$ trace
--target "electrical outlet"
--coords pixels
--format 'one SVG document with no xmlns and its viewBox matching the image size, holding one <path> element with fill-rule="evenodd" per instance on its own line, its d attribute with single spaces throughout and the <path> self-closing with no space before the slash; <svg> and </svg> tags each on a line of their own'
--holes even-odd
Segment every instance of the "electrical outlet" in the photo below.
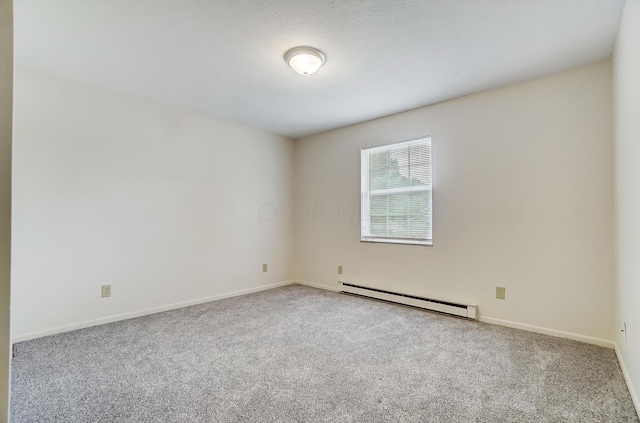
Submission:
<svg viewBox="0 0 640 423">
<path fill-rule="evenodd" d="M 111 285 L 102 285 L 101 288 L 101 297 L 110 297 L 111 295 Z"/>
<path fill-rule="evenodd" d="M 344 266 L 340 265 L 338 267 L 338 274 L 341 275 L 343 274 L 343 267 Z"/>
<path fill-rule="evenodd" d="M 627 331 L 626 322 L 623 322 L 623 329 L 622 329 L 624 341 L 628 340 L 627 339 Z"/>
<path fill-rule="evenodd" d="M 504 300 L 505 298 L 506 288 L 497 286 L 496 289 L 496 298 L 499 299 Z"/>
<path fill-rule="evenodd" d="M 263 274 L 265 272 L 267 272 L 268 268 L 267 264 L 266 263 L 262 265 L 262 270 Z"/>
</svg>

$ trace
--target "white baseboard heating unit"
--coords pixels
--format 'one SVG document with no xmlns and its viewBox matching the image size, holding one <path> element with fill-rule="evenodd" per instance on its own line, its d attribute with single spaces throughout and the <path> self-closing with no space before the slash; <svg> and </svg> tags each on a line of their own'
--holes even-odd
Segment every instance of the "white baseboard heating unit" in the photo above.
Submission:
<svg viewBox="0 0 640 423">
<path fill-rule="evenodd" d="M 354 294 L 397 303 L 439 312 L 464 317 L 476 320 L 477 305 L 466 304 L 428 298 L 394 292 L 352 284 L 345 282 L 338 282 L 340 291 L 344 293 Z"/>
</svg>

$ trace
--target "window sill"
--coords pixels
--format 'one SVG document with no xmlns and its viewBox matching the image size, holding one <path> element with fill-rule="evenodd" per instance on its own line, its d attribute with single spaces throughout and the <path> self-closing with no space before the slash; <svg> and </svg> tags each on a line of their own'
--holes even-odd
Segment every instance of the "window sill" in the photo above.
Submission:
<svg viewBox="0 0 640 423">
<path fill-rule="evenodd" d="M 433 241 L 431 240 L 427 241 L 407 239 L 380 238 L 361 238 L 361 242 L 370 243 L 381 243 L 390 244 L 413 245 L 433 247 Z"/>
</svg>

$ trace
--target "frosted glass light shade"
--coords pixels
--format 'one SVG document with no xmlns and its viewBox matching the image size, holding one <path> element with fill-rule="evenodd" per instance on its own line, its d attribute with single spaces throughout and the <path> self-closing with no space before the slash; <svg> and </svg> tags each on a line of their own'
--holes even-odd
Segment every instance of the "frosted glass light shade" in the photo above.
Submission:
<svg viewBox="0 0 640 423">
<path fill-rule="evenodd" d="M 312 47 L 297 47 L 288 51 L 285 55 L 285 59 L 292 69 L 296 72 L 302 75 L 310 75 L 316 72 L 325 62 L 325 55 L 320 51 Z"/>
</svg>

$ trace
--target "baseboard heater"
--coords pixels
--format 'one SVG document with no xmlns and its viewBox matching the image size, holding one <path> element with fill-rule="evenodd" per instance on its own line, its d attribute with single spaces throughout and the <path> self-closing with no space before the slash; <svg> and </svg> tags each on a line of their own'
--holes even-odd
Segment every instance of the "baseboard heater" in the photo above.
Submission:
<svg viewBox="0 0 640 423">
<path fill-rule="evenodd" d="M 458 303 L 422 297 L 362 286 L 344 282 L 338 282 L 340 287 L 340 292 L 359 295 L 387 301 L 421 308 L 476 320 L 477 305 Z"/>
</svg>

